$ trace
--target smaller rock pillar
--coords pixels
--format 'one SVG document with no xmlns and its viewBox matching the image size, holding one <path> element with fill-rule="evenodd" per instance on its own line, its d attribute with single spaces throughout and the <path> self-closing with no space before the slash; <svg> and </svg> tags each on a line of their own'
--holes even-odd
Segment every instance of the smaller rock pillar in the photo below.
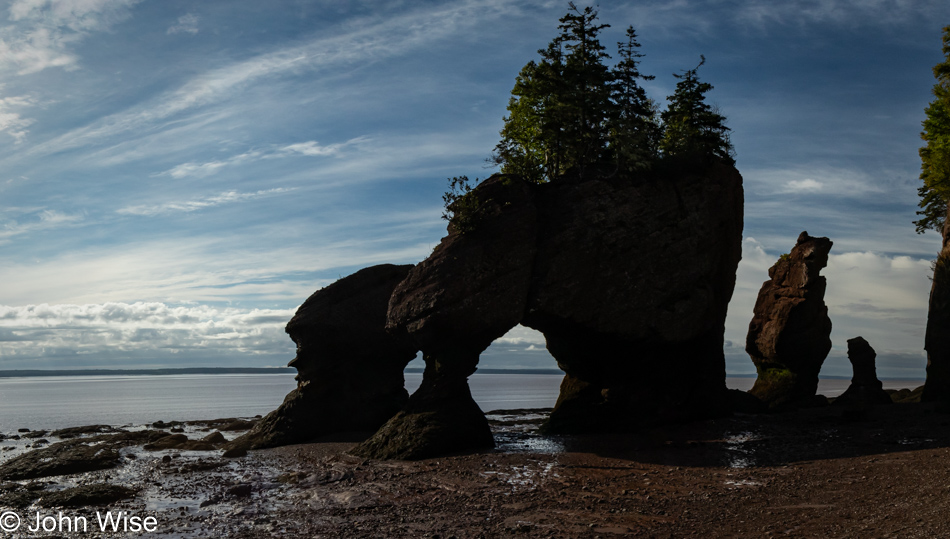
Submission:
<svg viewBox="0 0 950 539">
<path fill-rule="evenodd" d="M 875 362 L 876 352 L 864 338 L 859 336 L 848 340 L 848 356 L 853 368 L 853 376 L 851 384 L 845 392 L 835 400 L 835 404 L 844 404 L 862 406 L 866 406 L 878 404 L 892 404 L 891 397 L 883 390 L 882 383 L 877 379 Z"/>
</svg>

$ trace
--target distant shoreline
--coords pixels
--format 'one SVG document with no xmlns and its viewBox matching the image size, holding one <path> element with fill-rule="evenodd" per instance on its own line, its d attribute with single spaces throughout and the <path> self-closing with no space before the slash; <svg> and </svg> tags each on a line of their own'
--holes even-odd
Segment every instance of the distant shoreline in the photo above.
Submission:
<svg viewBox="0 0 950 539">
<path fill-rule="evenodd" d="M 56 370 L 0 370 L 0 378 L 24 377 L 63 376 L 104 376 L 127 375 L 172 375 L 195 374 L 276 374 L 297 373 L 296 369 L 289 367 L 247 368 L 228 367 L 210 368 L 172 368 L 150 369 L 78 369 Z"/>
<path fill-rule="evenodd" d="M 296 374 L 296 369 L 291 367 L 266 367 L 260 368 L 220 367 L 191 368 L 129 369 L 83 369 L 49 370 L 34 369 L 28 370 L 0 370 L 0 378 L 35 377 L 94 376 L 177 375 L 204 374 L 212 375 L 221 374 Z M 478 368 L 475 374 L 495 374 L 560 375 L 565 373 L 559 369 L 526 369 Z M 911 377 L 886 377 L 881 380 L 900 381 L 917 381 L 923 378 Z M 734 374 L 727 373 L 727 378 L 756 378 L 757 374 L 751 373 Z M 837 380 L 849 380 L 851 376 L 830 376 L 820 376 L 820 379 Z M 411 367 L 404 371 L 410 374 L 423 374 L 423 368 Z"/>
</svg>

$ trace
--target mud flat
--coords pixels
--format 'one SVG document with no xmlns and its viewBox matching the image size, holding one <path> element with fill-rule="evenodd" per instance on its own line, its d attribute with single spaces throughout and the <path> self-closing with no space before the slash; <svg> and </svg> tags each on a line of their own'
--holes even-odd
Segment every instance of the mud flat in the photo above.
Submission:
<svg viewBox="0 0 950 539">
<path fill-rule="evenodd" d="M 134 444 L 117 448 L 119 463 L 113 468 L 63 475 L 0 482 L 0 506 L 21 515 L 24 526 L 35 525 L 35 515 L 87 516 L 91 526 L 83 537 L 300 537 L 515 537 L 830 536 L 921 537 L 944 536 L 950 532 L 950 464 L 950 416 L 915 402 L 860 410 L 832 406 L 781 414 L 745 415 L 652 430 L 635 435 L 543 436 L 536 432 L 546 410 L 496 411 L 488 415 L 499 448 L 490 452 L 410 462 L 361 460 L 346 454 L 360 433 L 317 442 L 256 451 L 240 458 L 224 458 L 220 450 L 146 449 Z M 100 531 L 95 519 L 97 511 L 156 518 L 157 530 L 150 533 Z M 122 499 L 63 506 L 71 489 L 85 486 L 95 492 L 105 483 L 135 491 Z M 224 423 L 193 422 L 139 430 L 178 430 L 192 441 L 212 436 Z M 38 438 L 13 440 L 5 433 L 3 460 L 28 451 Z M 30 533 L 24 527 L 11 537 L 70 536 L 59 532 Z M 104 435 L 103 428 L 87 433 L 74 433 L 68 440 Z M 242 431 L 222 431 L 229 438 Z"/>
</svg>

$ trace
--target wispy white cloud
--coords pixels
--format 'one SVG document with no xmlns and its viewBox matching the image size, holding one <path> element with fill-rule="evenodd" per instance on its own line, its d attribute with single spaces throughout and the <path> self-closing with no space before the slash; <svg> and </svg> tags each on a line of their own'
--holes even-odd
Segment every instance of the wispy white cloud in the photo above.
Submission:
<svg viewBox="0 0 950 539">
<path fill-rule="evenodd" d="M 786 24 L 832 23 L 853 26 L 868 24 L 893 24 L 915 20 L 921 17 L 941 12 L 945 7 L 945 3 L 937 0 L 923 0 L 911 2 L 888 0 L 793 0 L 785 2 L 760 2 L 753 0 L 742 0 L 737 3 L 735 12 L 736 18 L 740 21 L 761 26 L 771 23 Z"/>
<path fill-rule="evenodd" d="M 35 100 L 30 96 L 16 96 L 10 97 L 0 98 L 0 131 L 6 132 L 13 137 L 16 143 L 22 143 L 26 138 L 28 132 L 27 128 L 34 123 L 33 119 L 22 117 L 20 113 L 15 111 L 35 104 Z"/>
<path fill-rule="evenodd" d="M 495 340 L 492 344 L 509 345 L 519 345 L 523 346 L 527 345 L 527 349 L 545 349 L 545 338 L 539 331 L 523 326 L 519 324 L 510 330 L 503 336 Z"/>
<path fill-rule="evenodd" d="M 198 33 L 198 16 L 189 13 L 178 18 L 178 22 L 167 29 L 166 33 L 170 35 L 180 33 L 186 33 L 194 35 Z"/>
<path fill-rule="evenodd" d="M 799 180 L 791 180 L 786 183 L 785 188 L 786 192 L 818 192 L 823 189 L 824 185 L 820 182 L 810 178 Z"/>
<path fill-rule="evenodd" d="M 369 137 L 361 136 L 349 140 L 345 142 L 326 145 L 320 145 L 316 140 L 276 147 L 266 150 L 253 150 L 234 155 L 223 160 L 218 160 L 201 163 L 188 162 L 176 166 L 168 170 L 155 174 L 155 176 L 169 176 L 174 178 L 193 177 L 206 177 L 214 174 L 226 167 L 267 159 L 275 159 L 299 155 L 312 157 L 317 156 L 339 156 L 344 148 L 364 143 L 369 141 Z"/>
<path fill-rule="evenodd" d="M 148 101 L 111 115 L 84 127 L 76 129 L 37 147 L 33 151 L 43 153 L 84 146 L 123 133 L 156 124 L 206 105 L 223 102 L 252 85 L 262 81 L 271 82 L 280 77 L 346 66 L 358 66 L 404 54 L 457 34 L 463 30 L 491 19 L 522 11 L 525 7 L 498 0 L 466 0 L 434 8 L 430 6 L 385 18 L 369 18 L 347 24 L 341 33 L 329 36 L 321 35 L 299 45 L 282 48 L 200 74 L 177 88 Z"/>
<path fill-rule="evenodd" d="M 272 226 L 240 231 L 230 234 L 175 236 L 164 239 L 70 249 L 38 260 L 29 257 L 0 259 L 0 305 L 154 301 L 167 302 L 238 302 L 268 305 L 298 304 L 318 287 L 349 273 L 352 269 L 382 263 L 415 263 L 430 254 L 434 244 L 417 238 L 421 231 L 443 227 L 435 208 L 417 214 L 373 214 L 361 219 L 360 228 L 355 230 L 342 223 L 321 227 L 308 222 L 283 221 Z M 325 282 L 313 276 L 321 273 L 333 278 Z"/>
<path fill-rule="evenodd" d="M 0 357 L 11 359 L 40 359 L 67 349 L 78 355 L 114 355 L 118 352 L 138 356 L 156 352 L 200 354 L 210 352 L 252 356 L 262 354 L 279 355 L 291 351 L 293 346 L 283 328 L 296 309 L 258 309 L 218 308 L 206 305 L 171 305 L 161 302 L 139 302 L 131 303 L 111 302 L 99 304 L 46 304 L 19 306 L 0 305 Z"/>
<path fill-rule="evenodd" d="M 645 28 L 652 32 L 713 34 L 722 30 L 724 22 L 739 25 L 742 29 L 762 31 L 773 25 L 806 27 L 818 23 L 834 24 L 845 27 L 874 26 L 888 26 L 892 28 L 896 25 L 916 22 L 931 17 L 944 15 L 946 7 L 944 0 L 895 1 L 891 0 L 791 0 L 784 2 L 763 2 L 759 0 L 722 0 L 715 2 L 704 0 L 648 0 L 615 7 L 604 7 L 604 11 L 616 9 L 627 14 L 626 19 L 634 22 L 638 30 Z"/>
<path fill-rule="evenodd" d="M 84 220 L 84 216 L 80 214 L 69 214 L 49 209 L 42 209 L 38 210 L 32 210 L 18 219 L 12 219 L 0 225 L 0 245 L 13 237 L 38 231 L 54 229 L 73 225 Z"/>
<path fill-rule="evenodd" d="M 241 193 L 234 191 L 225 192 L 220 194 L 194 200 L 167 202 L 162 204 L 129 206 L 115 211 L 120 214 L 147 216 L 153 216 L 161 214 L 185 212 L 192 212 L 217 206 L 244 201 L 261 197 L 289 192 L 293 188 L 275 188 L 261 191 Z"/>
<path fill-rule="evenodd" d="M 880 184 L 882 178 L 869 175 L 861 170 L 830 167 L 812 167 L 806 168 L 753 169 L 744 171 L 744 176 L 747 180 L 747 187 L 764 195 L 783 194 L 807 194 L 820 192 L 824 195 L 853 198 L 877 197 L 886 190 L 886 186 Z"/>
<path fill-rule="evenodd" d="M 38 72 L 51 67 L 72 68 L 78 63 L 78 56 L 70 49 L 92 32 L 105 30 L 117 22 L 127 17 L 129 8 L 142 0 L 16 0 L 9 5 L 9 24 L 0 28 L 0 67 L 11 68 L 21 75 Z"/>
</svg>

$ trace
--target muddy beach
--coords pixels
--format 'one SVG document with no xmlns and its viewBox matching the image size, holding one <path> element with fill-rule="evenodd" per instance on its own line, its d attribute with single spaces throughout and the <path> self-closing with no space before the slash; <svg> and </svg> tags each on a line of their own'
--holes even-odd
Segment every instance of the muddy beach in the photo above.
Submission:
<svg viewBox="0 0 950 539">
<path fill-rule="evenodd" d="M 11 537 L 225 537 L 536 537 L 823 536 L 924 537 L 945 535 L 949 530 L 947 486 L 950 482 L 950 416 L 915 402 L 856 411 L 831 406 L 780 414 L 744 415 L 644 431 L 636 435 L 542 436 L 536 432 L 546 410 L 495 411 L 489 415 L 498 448 L 488 452 L 416 461 L 371 461 L 347 455 L 359 435 L 256 451 L 240 458 L 224 458 L 221 450 L 147 449 L 135 444 L 120 448 L 117 467 L 79 473 L 2 481 L 0 505 L 21 517 L 22 525 Z M 95 512 L 154 517 L 156 526 L 153 532 L 101 531 Z M 105 484 L 128 488 L 131 497 L 76 505 L 57 493 Z M 39 517 L 61 514 L 87 517 L 86 532 L 29 531 Z M 193 441 L 208 437 L 223 425 L 206 422 L 167 425 Z M 12 441 L 9 436 L 0 445 L 16 448 L 2 452 L 5 463 L 34 449 L 30 437 Z M 88 432 L 73 439 L 102 435 Z M 241 431 L 223 431 L 230 438 Z"/>
</svg>

